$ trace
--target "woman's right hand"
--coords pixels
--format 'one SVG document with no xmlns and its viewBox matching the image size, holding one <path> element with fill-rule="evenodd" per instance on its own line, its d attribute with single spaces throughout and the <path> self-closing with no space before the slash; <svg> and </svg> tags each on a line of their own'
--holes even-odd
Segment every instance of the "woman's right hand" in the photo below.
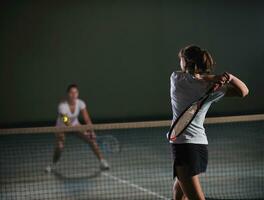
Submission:
<svg viewBox="0 0 264 200">
<path fill-rule="evenodd" d="M 213 80 L 214 83 L 220 85 L 220 87 L 227 83 L 229 83 L 232 79 L 233 77 L 234 76 L 226 72 L 221 75 L 216 75 Z"/>
<path fill-rule="evenodd" d="M 245 83 L 238 78 L 233 75 L 226 72 L 224 74 L 213 77 L 215 78 L 215 83 L 217 86 L 218 89 L 220 85 L 220 87 L 227 83 L 229 84 L 227 91 L 226 96 L 235 96 L 244 97 L 248 95 L 249 91 Z"/>
</svg>

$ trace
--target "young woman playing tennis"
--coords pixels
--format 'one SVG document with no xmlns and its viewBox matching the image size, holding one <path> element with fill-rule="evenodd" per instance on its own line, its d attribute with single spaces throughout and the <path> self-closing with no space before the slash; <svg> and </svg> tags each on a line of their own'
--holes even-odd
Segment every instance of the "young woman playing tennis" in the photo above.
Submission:
<svg viewBox="0 0 264 200">
<path fill-rule="evenodd" d="M 173 72 L 170 79 L 171 83 L 171 99 L 173 115 L 173 121 L 193 102 L 197 100 L 207 92 L 215 83 L 221 85 L 211 94 L 192 121 L 182 134 L 177 137 L 175 141 L 171 141 L 173 160 L 173 177 L 175 180 L 173 188 L 173 199 L 176 200 L 184 199 L 197 200 L 204 200 L 205 198 L 199 179 L 199 174 L 206 171 L 208 158 L 208 152 L 207 147 L 208 143 L 203 124 L 208 110 L 212 103 L 217 101 L 226 96 L 232 96 L 245 97 L 249 92 L 247 87 L 243 82 L 233 75 L 225 72 L 223 75 L 212 75 L 213 60 L 208 51 L 204 50 L 197 46 L 191 45 L 180 50 L 179 55 L 181 71 Z"/>
<path fill-rule="evenodd" d="M 85 103 L 79 97 L 79 93 L 78 86 L 74 84 L 70 84 L 67 89 L 67 99 L 59 104 L 58 109 L 58 116 L 56 126 L 60 127 L 63 126 L 75 126 L 80 125 L 78 118 L 80 112 L 86 124 L 92 124 L 92 122 L 87 111 Z M 103 171 L 109 169 L 109 166 L 107 162 L 103 157 L 100 151 L 96 141 L 96 136 L 94 131 L 87 131 L 83 132 L 77 133 L 77 135 L 90 145 L 93 151 L 100 162 L 100 167 Z M 62 151 L 64 147 L 65 139 L 65 133 L 56 133 L 56 143 L 53 158 L 53 162 L 52 166 L 48 166 L 45 170 L 49 172 L 55 168 L 55 164 L 59 161 Z"/>
</svg>

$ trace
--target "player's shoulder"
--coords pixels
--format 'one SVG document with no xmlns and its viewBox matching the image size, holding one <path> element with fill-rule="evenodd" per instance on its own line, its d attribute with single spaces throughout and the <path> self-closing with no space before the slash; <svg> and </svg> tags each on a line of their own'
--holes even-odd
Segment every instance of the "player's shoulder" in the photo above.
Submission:
<svg viewBox="0 0 264 200">
<path fill-rule="evenodd" d="M 58 107 L 63 107 L 67 105 L 67 101 L 65 100 L 61 100 L 58 105 Z"/>
<path fill-rule="evenodd" d="M 86 105 L 85 101 L 81 99 L 77 99 L 77 103 L 82 110 L 84 107 L 85 109 Z"/>
<path fill-rule="evenodd" d="M 173 71 L 170 77 L 171 80 L 177 80 L 181 79 L 187 75 L 188 74 L 182 71 Z"/>
<path fill-rule="evenodd" d="M 77 99 L 77 103 L 80 104 L 85 104 L 85 101 L 81 99 Z"/>
<path fill-rule="evenodd" d="M 65 111 L 67 108 L 67 101 L 65 100 L 63 100 L 59 102 L 58 107 L 59 112 L 65 112 Z"/>
<path fill-rule="evenodd" d="M 186 73 L 182 71 L 178 71 L 180 70 L 176 71 L 173 71 L 171 75 L 171 77 L 180 76 L 184 76 Z"/>
</svg>

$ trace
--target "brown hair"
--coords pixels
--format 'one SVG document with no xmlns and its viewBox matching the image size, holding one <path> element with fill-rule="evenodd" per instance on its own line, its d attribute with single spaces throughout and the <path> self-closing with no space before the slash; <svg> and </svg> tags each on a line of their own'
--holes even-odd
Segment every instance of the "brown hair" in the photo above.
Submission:
<svg viewBox="0 0 264 200">
<path fill-rule="evenodd" d="M 180 50 L 179 55 L 178 53 L 179 58 L 183 57 L 185 60 L 185 69 L 192 74 L 199 73 L 211 73 L 212 70 L 215 63 L 214 62 L 212 57 L 208 51 L 201 48 L 195 45 L 190 45 Z"/>
<path fill-rule="evenodd" d="M 71 84 L 67 86 L 66 92 L 69 93 L 72 88 L 76 88 L 78 91 L 78 85 L 76 84 Z"/>
</svg>

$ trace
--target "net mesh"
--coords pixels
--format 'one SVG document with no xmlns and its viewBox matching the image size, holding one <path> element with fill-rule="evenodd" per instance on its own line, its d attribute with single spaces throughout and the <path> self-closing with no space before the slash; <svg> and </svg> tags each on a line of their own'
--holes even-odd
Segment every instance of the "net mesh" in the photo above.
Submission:
<svg viewBox="0 0 264 200">
<path fill-rule="evenodd" d="M 20 200 L 39 199 L 90 199 L 94 200 L 117 199 L 172 199 L 172 164 L 170 146 L 166 139 L 166 134 L 169 128 L 170 121 L 127 123 L 113 124 L 104 124 L 59 129 L 52 127 L 47 127 L 16 129 L 0 129 L 0 199 L 16 199 Z M 209 142 L 209 161 L 207 172 L 201 175 L 201 181 L 205 195 L 209 199 L 264 199 L 264 135 L 263 131 L 264 125 L 264 115 L 259 115 L 213 118 L 207 119 L 206 130 Z M 82 131 L 92 128 L 96 131 L 98 144 L 110 166 L 110 171 L 100 171 L 99 162 L 89 146 L 83 140 L 76 136 L 75 131 Z M 54 132 L 61 132 L 66 131 L 65 147 L 62 156 L 55 169 L 50 173 L 45 172 L 45 167 L 51 163 L 55 139 Z"/>
</svg>

